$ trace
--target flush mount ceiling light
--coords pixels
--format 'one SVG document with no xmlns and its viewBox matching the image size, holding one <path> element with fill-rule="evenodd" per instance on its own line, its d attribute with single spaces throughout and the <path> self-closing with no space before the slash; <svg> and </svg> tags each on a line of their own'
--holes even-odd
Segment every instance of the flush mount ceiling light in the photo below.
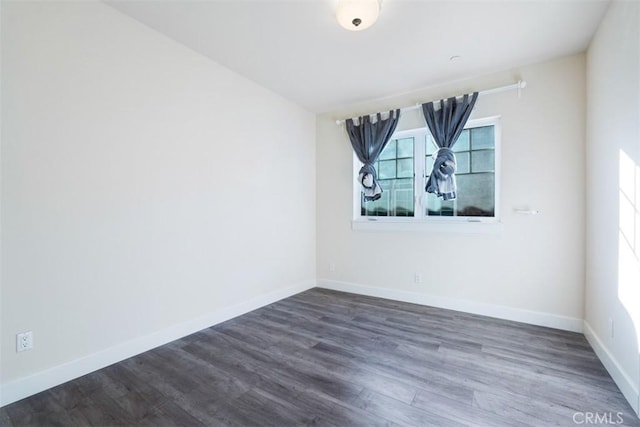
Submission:
<svg viewBox="0 0 640 427">
<path fill-rule="evenodd" d="M 377 19 L 380 11 L 380 0 L 339 0 L 336 12 L 336 17 L 339 24 L 344 28 L 353 31 L 361 31 L 373 25 Z"/>
</svg>

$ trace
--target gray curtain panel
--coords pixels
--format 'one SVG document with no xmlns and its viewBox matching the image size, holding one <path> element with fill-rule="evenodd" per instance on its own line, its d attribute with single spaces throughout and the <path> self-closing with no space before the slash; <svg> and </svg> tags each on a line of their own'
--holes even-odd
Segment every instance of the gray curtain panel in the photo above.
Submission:
<svg viewBox="0 0 640 427">
<path fill-rule="evenodd" d="M 396 128 L 400 115 L 400 109 L 390 110 L 388 119 L 382 119 L 381 113 L 377 113 L 376 121 L 372 122 L 370 116 L 358 117 L 358 125 L 354 124 L 353 119 L 346 119 L 346 129 L 353 149 L 358 158 L 364 165 L 359 172 L 358 181 L 361 185 L 365 201 L 373 201 L 381 198 L 382 190 L 377 180 L 377 176 L 374 164 L 388 143 Z"/>
<path fill-rule="evenodd" d="M 478 97 L 478 92 L 474 92 L 471 97 L 466 93 L 460 101 L 453 97 L 446 100 L 440 100 L 440 108 L 436 111 L 433 102 L 422 104 L 422 108 L 425 119 L 431 133 L 439 149 L 434 155 L 434 164 L 426 185 L 426 191 L 437 195 L 445 200 L 454 200 L 457 196 L 457 189 L 455 177 L 456 165 L 456 157 L 451 149 L 462 132 L 475 104 Z"/>
</svg>

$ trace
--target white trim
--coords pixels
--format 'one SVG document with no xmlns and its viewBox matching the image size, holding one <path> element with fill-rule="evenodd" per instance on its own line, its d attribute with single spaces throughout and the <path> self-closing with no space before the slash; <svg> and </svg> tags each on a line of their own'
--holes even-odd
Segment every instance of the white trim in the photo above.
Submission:
<svg viewBox="0 0 640 427">
<path fill-rule="evenodd" d="M 583 332 L 583 320 L 571 317 L 504 306 L 483 303 L 467 300 L 457 299 L 395 289 L 374 287 L 360 284 L 323 279 L 319 279 L 317 286 L 322 288 L 406 302 L 442 308 L 491 317 L 558 329 L 574 332 Z"/>
<path fill-rule="evenodd" d="M 640 392 L 637 386 L 631 378 L 627 375 L 611 352 L 610 352 L 585 319 L 583 328 L 585 337 L 621 391 L 636 413 L 640 416 Z"/>
<path fill-rule="evenodd" d="M 472 235 L 476 234 L 491 235 L 502 235 L 503 231 L 503 224 L 500 222 L 468 221 L 423 220 L 405 220 L 401 218 L 371 217 L 371 218 L 352 220 L 352 230 L 357 231 L 398 232 L 420 232 L 434 234 L 457 234 Z"/>
<path fill-rule="evenodd" d="M 289 287 L 270 292 L 253 298 L 249 300 L 208 314 L 201 317 L 183 322 L 141 337 L 133 339 L 78 359 L 73 360 L 63 364 L 7 383 L 0 386 L 0 407 L 14 402 L 100 369 L 204 329 L 299 293 L 314 287 L 315 280 L 307 280 Z"/>
</svg>

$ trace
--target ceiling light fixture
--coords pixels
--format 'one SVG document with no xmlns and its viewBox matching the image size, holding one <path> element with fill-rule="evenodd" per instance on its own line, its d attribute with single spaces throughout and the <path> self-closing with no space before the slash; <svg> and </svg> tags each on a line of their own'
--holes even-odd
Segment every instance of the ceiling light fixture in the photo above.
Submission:
<svg viewBox="0 0 640 427">
<path fill-rule="evenodd" d="M 336 12 L 336 17 L 339 24 L 344 28 L 353 31 L 361 31 L 373 25 L 379 16 L 381 0 L 339 0 Z"/>
</svg>

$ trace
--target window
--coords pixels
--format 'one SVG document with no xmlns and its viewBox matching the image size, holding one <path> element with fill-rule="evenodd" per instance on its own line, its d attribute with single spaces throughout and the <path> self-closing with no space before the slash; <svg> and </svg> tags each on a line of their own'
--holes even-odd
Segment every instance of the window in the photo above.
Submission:
<svg viewBox="0 0 640 427">
<path fill-rule="evenodd" d="M 457 161 L 456 179 L 458 188 L 456 200 L 444 201 L 431 193 L 426 193 L 424 188 L 433 164 L 433 157 L 437 148 L 427 128 L 396 132 L 380 156 L 375 166 L 383 193 L 381 198 L 373 202 L 364 202 L 359 186 L 353 187 L 357 197 L 354 201 L 355 222 L 407 222 L 412 223 L 443 222 L 498 222 L 499 141 L 500 137 L 499 122 L 497 118 L 470 120 L 453 148 Z M 361 165 L 354 156 L 354 175 L 358 171 Z"/>
<path fill-rule="evenodd" d="M 414 216 L 414 169 L 414 156 L 415 136 L 406 137 L 392 138 L 379 157 L 375 165 L 379 183 L 383 191 L 381 198 L 372 202 L 365 202 L 361 193 L 361 216 Z"/>
</svg>

